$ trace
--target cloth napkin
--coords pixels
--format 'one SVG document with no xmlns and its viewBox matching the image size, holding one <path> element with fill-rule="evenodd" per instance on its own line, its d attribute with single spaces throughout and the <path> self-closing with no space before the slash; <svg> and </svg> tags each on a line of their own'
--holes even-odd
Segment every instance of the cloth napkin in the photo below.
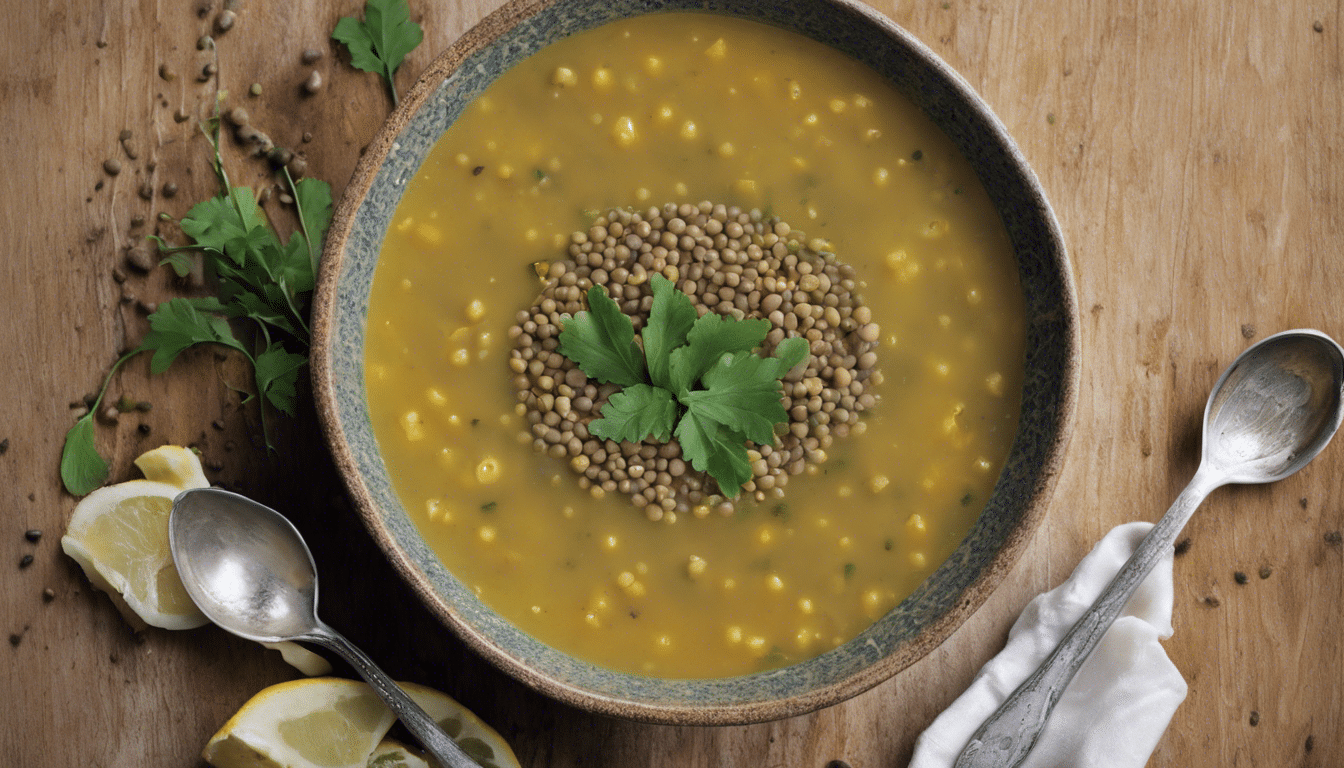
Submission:
<svg viewBox="0 0 1344 768">
<path fill-rule="evenodd" d="M 1143 768 L 1187 691 L 1187 685 L 1158 642 L 1174 634 L 1171 622 L 1173 597 L 1172 558 L 1170 551 L 1147 577 L 1064 692 L 1022 768 Z M 1005 648 L 981 669 L 969 688 L 919 736 L 910 768 L 950 768 L 974 731 L 1039 665 L 1130 556 L 1153 524 L 1135 521 L 1111 530 L 1082 561 L 1064 584 L 1033 599 L 1011 629 Z"/>
</svg>

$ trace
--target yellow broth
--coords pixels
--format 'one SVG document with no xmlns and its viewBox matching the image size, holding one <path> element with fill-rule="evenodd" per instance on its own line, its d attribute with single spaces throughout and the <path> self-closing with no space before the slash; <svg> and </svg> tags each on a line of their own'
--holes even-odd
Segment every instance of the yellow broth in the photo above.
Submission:
<svg viewBox="0 0 1344 768">
<path fill-rule="evenodd" d="M 1021 292 L 1006 233 L 971 168 L 927 119 L 872 71 L 826 46 L 773 27 L 707 14 L 658 14 L 618 22 L 559 41 L 508 71 L 471 104 L 440 140 L 406 190 L 382 249 L 372 293 L 367 333 L 367 388 L 373 426 L 396 490 L 436 554 L 488 605 L 542 642 L 602 666 L 659 677 L 729 677 L 808 659 L 852 638 L 904 598 L 950 554 L 977 518 L 1005 459 L 1018 420 L 1024 332 Z M 541 289 L 532 263 L 563 259 L 570 233 L 587 229 L 596 210 L 706 200 L 762 210 L 825 242 L 859 273 L 861 294 L 881 327 L 879 403 L 863 415 L 862 427 L 830 445 L 828 461 L 790 481 L 782 498 L 743 502 L 731 517 L 681 515 L 653 523 L 624 496 L 581 489 L 567 462 L 535 453 L 511 383 L 508 328 Z"/>
</svg>

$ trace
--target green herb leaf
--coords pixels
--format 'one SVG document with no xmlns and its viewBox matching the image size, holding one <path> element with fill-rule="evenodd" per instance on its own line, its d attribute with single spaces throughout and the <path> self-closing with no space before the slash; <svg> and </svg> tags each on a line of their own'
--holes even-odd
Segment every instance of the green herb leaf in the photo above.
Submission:
<svg viewBox="0 0 1344 768">
<path fill-rule="evenodd" d="M 394 104 L 399 103 L 393 75 L 408 54 L 423 41 L 423 29 L 410 19 L 410 10 L 405 0 L 368 0 L 365 6 L 365 18 L 363 22 L 350 17 L 340 18 L 331 36 L 348 47 L 351 53 L 352 65 L 359 69 L 380 74 L 388 83 L 392 93 Z"/>
<path fill-rule="evenodd" d="M 673 350 L 669 358 L 670 380 L 670 389 L 679 395 L 687 390 L 725 354 L 749 351 L 760 345 L 772 326 L 767 319 L 749 319 L 739 320 L 710 312 L 698 318 L 686 336 L 687 345 Z"/>
<path fill-rule="evenodd" d="M 304 178 L 291 184 L 303 234 L 309 254 L 310 272 L 315 275 L 323 244 L 322 236 L 329 227 L 333 212 L 333 201 L 330 185 L 324 181 L 311 178 Z"/>
<path fill-rule="evenodd" d="M 638 383 L 627 387 L 612 395 L 602 409 L 602 417 L 589 423 L 588 428 L 593 435 L 601 439 L 628 442 L 640 442 L 648 436 L 665 443 L 670 437 L 677 415 L 677 402 L 669 391 L 642 383 Z"/>
<path fill-rule="evenodd" d="M 68 492 L 76 496 L 86 495 L 101 486 L 108 477 L 109 468 L 107 463 L 96 450 L 93 419 L 94 415 L 93 410 L 78 420 L 66 435 L 60 467 L 60 472 L 63 484 Z"/>
<path fill-rule="evenodd" d="M 703 377 L 707 389 L 685 392 L 679 398 L 691 413 L 739 432 L 758 445 L 774 444 L 773 428 L 776 423 L 787 421 L 788 416 L 781 403 L 780 387 L 776 372 L 780 363 L 776 358 L 763 359 L 746 352 L 741 352 L 734 355 L 727 355 Z"/>
<path fill-rule="evenodd" d="M 654 275 L 650 281 L 653 300 L 648 321 L 643 329 L 642 338 L 651 382 L 660 387 L 670 388 L 669 365 L 669 356 L 672 350 L 685 344 L 689 332 L 697 320 L 697 312 L 689 297 L 661 275 Z"/>
<path fill-rule="evenodd" d="M 633 324 L 601 287 L 595 285 L 588 291 L 589 311 L 578 313 L 564 324 L 558 339 L 560 353 L 574 362 L 589 376 L 602 382 L 628 386 L 644 382 L 646 377 L 644 354 L 634 340 Z"/>
<path fill-rule="evenodd" d="M 236 338 L 229 327 L 226 319 L 215 315 L 202 313 L 189 300 L 178 298 L 160 305 L 148 318 L 152 330 L 143 338 L 140 350 L 155 352 L 151 361 L 151 372 L 156 374 L 165 371 L 183 350 L 200 343 L 216 343 L 237 349 L 247 355 L 246 350 Z"/>
<path fill-rule="evenodd" d="M 279 342 L 273 342 L 254 360 L 254 376 L 259 394 L 278 410 L 291 416 L 295 415 L 295 406 L 297 391 L 298 371 L 308 361 L 305 355 L 291 353 L 285 350 Z"/>
<path fill-rule="evenodd" d="M 723 425 L 711 419 L 707 419 L 692 411 L 688 411 L 680 420 L 675 430 L 675 434 L 680 444 L 683 457 L 690 462 L 695 469 L 707 473 L 714 478 L 725 495 L 731 497 L 740 493 L 741 486 L 751 479 L 753 474 L 742 436 L 725 429 Z"/>
</svg>

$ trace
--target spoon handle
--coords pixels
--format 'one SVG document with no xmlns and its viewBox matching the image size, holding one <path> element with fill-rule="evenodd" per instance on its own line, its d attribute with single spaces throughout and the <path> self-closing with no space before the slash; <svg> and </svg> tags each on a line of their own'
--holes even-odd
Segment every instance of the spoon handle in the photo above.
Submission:
<svg viewBox="0 0 1344 768">
<path fill-rule="evenodd" d="M 374 690 L 443 768 L 480 768 L 477 764 L 437 725 L 423 709 L 361 650 L 332 628 L 320 622 L 316 630 L 297 639 L 309 641 L 329 649 L 344 658 Z"/>
<path fill-rule="evenodd" d="M 1155 565 L 1174 544 L 1176 537 L 1204 498 L 1224 481 L 1201 468 L 1164 515 L 1142 541 L 1125 564 L 1044 661 L 974 733 L 954 764 L 954 768 L 1014 768 L 1022 763 L 1036 742 L 1051 712 L 1077 671 L 1122 611 L 1129 599 Z"/>
</svg>

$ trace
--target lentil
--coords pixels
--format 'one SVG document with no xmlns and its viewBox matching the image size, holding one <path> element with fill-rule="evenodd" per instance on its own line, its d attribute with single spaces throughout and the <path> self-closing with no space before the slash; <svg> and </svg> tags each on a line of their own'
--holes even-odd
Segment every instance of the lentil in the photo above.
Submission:
<svg viewBox="0 0 1344 768">
<path fill-rule="evenodd" d="M 782 402 L 791 422 L 779 430 L 777 446 L 761 446 L 758 457 L 769 451 L 773 460 L 756 459 L 752 465 L 753 479 L 743 488 L 759 501 L 787 483 L 781 478 L 825 461 L 826 451 L 806 445 L 813 435 L 845 434 L 875 398 L 860 401 L 876 363 L 877 326 L 868 321 L 860 326 L 854 316 L 870 320 L 871 314 L 840 276 L 844 265 L 830 253 L 819 253 L 813 246 L 827 245 L 818 238 L 803 246 L 805 234 L 774 218 L 706 201 L 693 205 L 671 203 L 639 212 L 613 208 L 595 220 L 588 231 L 571 234 L 568 259 L 552 264 L 549 278 L 533 306 L 517 315 L 523 319 L 509 331 L 518 344 L 511 354 L 512 360 L 534 359 L 516 381 L 518 399 L 532 414 L 550 412 L 549 394 L 558 380 L 577 390 L 596 385 L 571 360 L 549 353 L 566 320 L 582 308 L 575 293 L 580 283 L 604 287 L 639 331 L 647 321 L 653 300 L 647 281 L 636 278 L 638 268 L 666 273 L 702 315 L 709 312 L 767 319 L 774 327 L 761 348 L 767 356 L 786 338 L 806 335 L 812 341 L 810 358 L 785 376 Z M 671 511 L 686 512 L 719 487 L 704 473 L 688 469 L 675 439 L 663 444 L 648 438 L 640 447 L 656 448 L 663 462 L 651 480 L 643 477 L 645 467 L 628 479 L 622 449 L 594 441 L 583 444 L 583 462 L 570 462 L 575 473 L 622 473 L 622 486 L 612 482 L 608 492 L 619 488 L 654 521 Z M 598 417 L 609 393 L 568 403 L 583 426 Z M 757 244 L 767 236 L 777 238 L 776 231 L 790 233 L 785 247 L 793 253 L 782 260 Z M 540 452 L 569 439 L 557 429 L 538 433 Z M 723 231 L 723 242 L 699 241 L 685 232 Z M 766 290 L 741 282 L 741 275 L 749 270 Z M 737 509 L 732 499 L 716 506 L 722 515 Z M 843 391 L 847 408 L 834 408 Z M 648 505 L 650 488 L 661 503 Z M 614 233 L 631 232 L 620 241 Z M 617 242 L 625 249 L 617 256 Z"/>
</svg>

